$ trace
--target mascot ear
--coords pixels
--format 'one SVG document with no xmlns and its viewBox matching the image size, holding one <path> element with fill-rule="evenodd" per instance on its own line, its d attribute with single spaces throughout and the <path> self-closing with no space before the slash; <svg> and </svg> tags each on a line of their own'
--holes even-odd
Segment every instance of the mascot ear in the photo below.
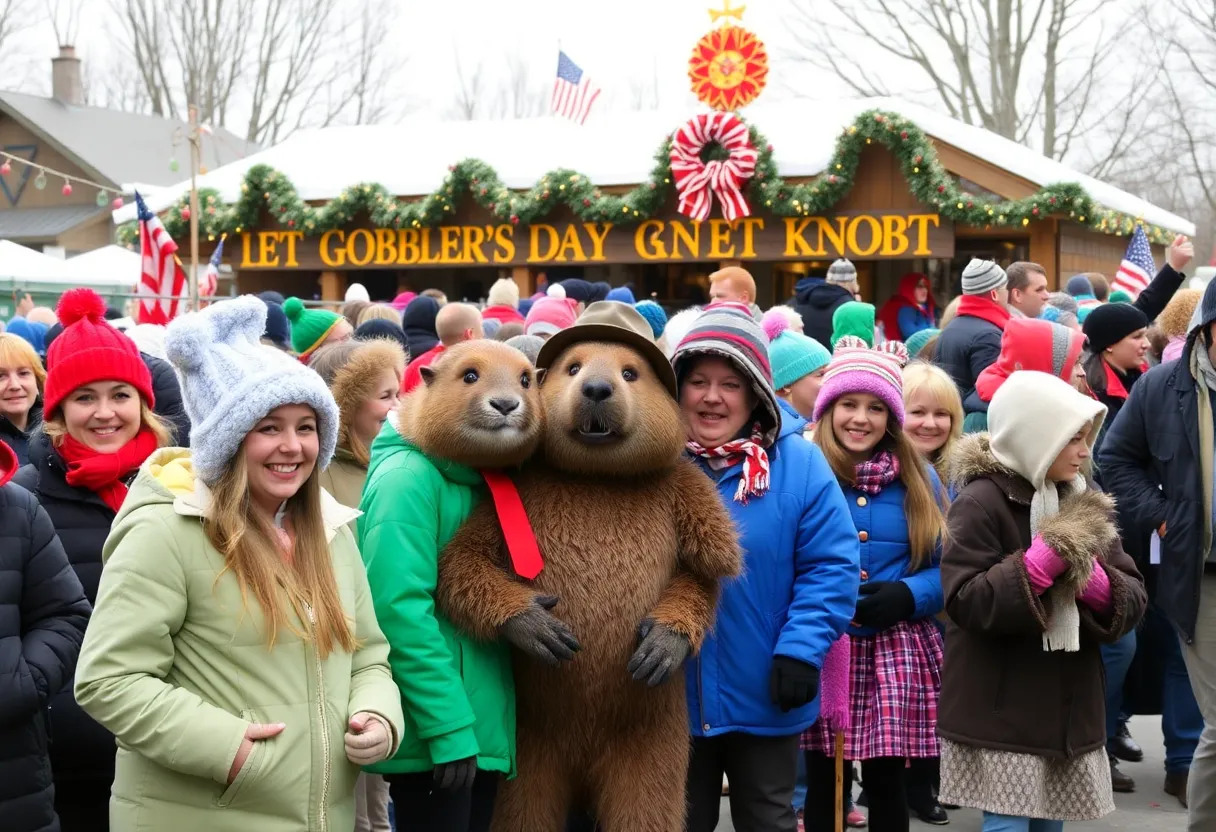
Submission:
<svg viewBox="0 0 1216 832">
<path fill-rule="evenodd" d="M 431 366 L 424 366 L 419 368 L 419 370 L 422 380 L 426 386 L 430 386 L 436 380 L 436 372 Z"/>
<path fill-rule="evenodd" d="M 546 369 L 541 368 L 535 370 L 536 381 L 538 386 L 543 386 L 547 373 Z"/>
</svg>

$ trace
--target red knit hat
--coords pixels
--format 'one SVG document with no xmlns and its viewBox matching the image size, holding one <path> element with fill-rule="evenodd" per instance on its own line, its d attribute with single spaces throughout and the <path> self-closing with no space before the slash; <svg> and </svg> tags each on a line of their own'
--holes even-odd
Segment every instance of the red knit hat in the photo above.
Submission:
<svg viewBox="0 0 1216 832">
<path fill-rule="evenodd" d="M 97 293 L 88 288 L 77 288 L 64 292 L 55 311 L 64 329 L 47 351 L 47 375 L 43 397 L 45 414 L 53 415 L 61 403 L 76 388 L 95 382 L 109 380 L 125 382 L 136 388 L 149 408 L 155 406 L 150 373 L 133 341 L 109 324 L 104 318 L 105 303 Z"/>
</svg>

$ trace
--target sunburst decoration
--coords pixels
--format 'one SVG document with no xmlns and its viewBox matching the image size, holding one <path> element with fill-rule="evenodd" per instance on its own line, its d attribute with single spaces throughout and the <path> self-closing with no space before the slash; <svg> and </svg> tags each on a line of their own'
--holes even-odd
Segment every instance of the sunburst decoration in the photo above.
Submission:
<svg viewBox="0 0 1216 832">
<path fill-rule="evenodd" d="M 768 72 L 768 56 L 763 42 L 749 30 L 728 23 L 711 31 L 701 38 L 695 46 L 689 62 L 689 75 L 694 93 L 701 102 L 718 111 L 734 111 L 752 102 L 764 89 Z"/>
</svg>

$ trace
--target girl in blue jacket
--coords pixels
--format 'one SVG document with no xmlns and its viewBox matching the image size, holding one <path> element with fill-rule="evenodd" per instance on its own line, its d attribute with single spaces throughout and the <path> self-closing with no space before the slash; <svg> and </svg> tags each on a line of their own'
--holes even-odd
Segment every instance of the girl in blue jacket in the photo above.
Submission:
<svg viewBox="0 0 1216 832">
<path fill-rule="evenodd" d="M 800 733 L 817 720 L 819 709 L 819 673 L 828 648 L 843 633 L 853 615 L 859 583 L 859 543 L 842 492 L 821 451 L 800 436 L 805 420 L 782 411 L 776 400 L 765 335 L 744 306 L 715 303 L 702 312 L 676 349 L 672 360 L 679 380 L 680 403 L 688 431 L 688 452 L 716 484 L 738 530 L 744 555 L 743 576 L 722 586 L 715 626 L 686 670 L 692 751 L 688 776 L 688 832 L 711 832 L 718 824 L 723 773 L 729 778 L 732 821 L 739 832 L 795 832 L 796 820 L 792 804 Z"/>
<path fill-rule="evenodd" d="M 903 429 L 904 417 L 901 370 L 908 357 L 903 343 L 890 342 L 871 350 L 860 339 L 846 338 L 838 342 L 814 411 L 818 427 L 814 437 L 844 490 L 860 544 L 860 592 L 850 629 L 849 724 L 845 739 L 845 758 L 860 763 L 869 801 L 870 827 L 875 832 L 906 832 L 909 827 L 905 772 L 906 758 L 930 758 L 938 756 L 936 726 L 943 639 L 932 618 L 944 607 L 940 575 L 940 546 L 945 524 L 940 502 L 941 486 L 937 475 L 922 458 Z M 803 736 L 809 782 L 805 818 L 807 832 L 826 832 L 835 828 L 833 736 L 821 722 Z"/>
</svg>

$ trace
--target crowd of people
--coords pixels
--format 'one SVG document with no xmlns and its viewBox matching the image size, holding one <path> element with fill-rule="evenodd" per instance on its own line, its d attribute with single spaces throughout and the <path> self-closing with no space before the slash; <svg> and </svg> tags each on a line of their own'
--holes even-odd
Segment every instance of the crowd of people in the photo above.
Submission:
<svg viewBox="0 0 1216 832">
<path fill-rule="evenodd" d="M 1136 788 L 1117 763 L 1143 757 L 1126 724 L 1130 714 L 1161 713 L 1166 755 L 1163 789 L 1189 809 L 1190 830 L 1216 829 L 1216 410 L 1216 288 L 1181 290 L 1192 245 L 1177 237 L 1155 279 L 1136 297 L 1114 297 L 1101 275 L 1077 275 L 1054 293 L 1040 265 L 973 260 L 960 274 L 962 295 L 940 310 L 926 274 L 909 273 L 881 310 L 861 301 L 856 270 L 846 259 L 799 283 L 789 302 L 761 311 L 752 275 L 736 266 L 712 274 L 707 307 L 674 311 L 607 284 L 565 279 L 523 299 L 512 279 L 496 281 L 482 305 L 450 301 L 435 289 L 375 302 L 355 283 L 339 312 L 271 292 L 216 301 L 163 327 L 134 324 L 88 289 L 68 290 L 53 311 L 24 300 L 0 339 L 0 823 L 15 832 L 163 829 L 487 831 L 508 783 L 536 760 L 519 751 L 516 680 L 522 663 L 602 662 L 561 619 L 560 598 L 539 595 L 486 632 L 465 627 L 445 591 L 444 552 L 487 499 L 499 511 L 560 511 L 521 503 L 508 481 L 545 454 L 536 394 L 571 349 L 633 350 L 642 360 L 619 373 L 626 386 L 650 372 L 679 414 L 683 461 L 708 481 L 735 529 L 742 570 L 704 587 L 714 625 L 702 632 L 638 620 L 631 685 L 685 687 L 689 754 L 684 804 L 688 832 L 713 831 L 725 793 L 736 830 L 908 830 L 911 816 L 939 825 L 960 805 L 982 810 L 984 832 L 1051 832 L 1114 812 L 1112 793 Z M 616 809 L 572 790 L 566 829 L 616 831 Z M 611 426 L 588 404 L 580 442 L 615 442 Z M 613 395 L 613 384 L 588 380 L 580 394 L 596 404 Z M 485 399 L 440 399 L 455 390 L 494 386 Z M 623 482 L 643 484 L 621 460 Z"/>
</svg>

